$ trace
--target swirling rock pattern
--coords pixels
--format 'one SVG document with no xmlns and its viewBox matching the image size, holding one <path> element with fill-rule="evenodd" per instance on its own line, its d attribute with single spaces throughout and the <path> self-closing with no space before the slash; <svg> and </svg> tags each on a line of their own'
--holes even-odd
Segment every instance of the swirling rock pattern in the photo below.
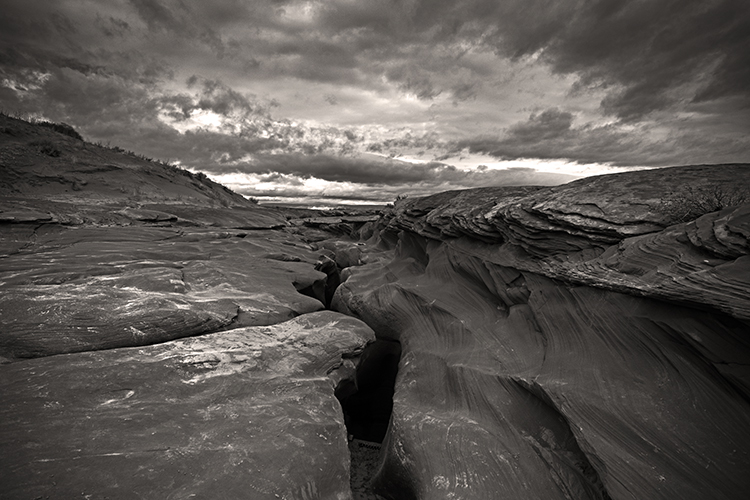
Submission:
<svg viewBox="0 0 750 500">
<path fill-rule="evenodd" d="M 512 190 L 504 201 L 501 190 L 481 190 L 460 192 L 401 202 L 380 224 L 379 248 L 396 245 L 390 259 L 352 269 L 334 297 L 333 308 L 364 319 L 380 337 L 401 341 L 403 351 L 391 423 L 376 484 L 379 494 L 394 499 L 576 498 L 651 499 L 743 498 L 750 486 L 746 471 L 750 465 L 750 350 L 748 246 L 748 204 L 705 215 L 695 221 L 667 227 L 660 225 L 654 188 L 636 189 L 666 173 L 638 172 L 583 181 L 552 189 Z M 667 170 L 672 179 L 695 179 L 706 167 Z M 748 167 L 736 166 L 716 175 L 720 184 Z"/>
<path fill-rule="evenodd" d="M 358 422 L 363 429 L 382 432 L 382 408 L 358 405 L 357 382 L 382 395 L 374 346 L 388 344 L 388 374 L 401 354 L 392 414 L 374 486 L 389 499 L 740 499 L 750 491 L 750 256 L 750 206 L 732 206 L 674 225 L 664 210 L 665 186 L 704 186 L 721 190 L 750 187 L 748 165 L 683 167 L 592 178 L 553 188 L 485 188 L 403 200 L 379 220 L 298 212 L 305 220 L 258 206 L 197 175 L 0 116 L 0 449 L 0 495 L 4 498 L 276 498 L 349 500 L 351 496 L 344 415 L 334 396 L 337 385 L 350 422 L 367 408 L 378 415 L 378 428 Z M 368 239 L 368 244 L 327 241 L 331 233 Z M 343 314 L 320 310 L 329 303 Z"/>
</svg>

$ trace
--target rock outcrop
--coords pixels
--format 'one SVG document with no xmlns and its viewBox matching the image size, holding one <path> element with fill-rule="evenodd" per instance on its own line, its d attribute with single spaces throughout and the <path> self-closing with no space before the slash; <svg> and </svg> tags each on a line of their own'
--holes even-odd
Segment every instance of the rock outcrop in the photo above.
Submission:
<svg viewBox="0 0 750 500">
<path fill-rule="evenodd" d="M 90 205 L 122 203 L 126 204 L 155 202 L 196 206 L 225 206 L 246 207 L 253 204 L 240 195 L 210 180 L 203 174 L 197 174 L 129 152 L 117 147 L 106 147 L 86 142 L 76 137 L 57 132 L 53 129 L 11 118 L 3 114 L 0 118 L 0 196 L 40 199 L 56 202 L 83 202 Z"/>
<path fill-rule="evenodd" d="M 4 498 L 153 498 L 352 499 L 348 446 L 371 463 L 382 439 L 373 492 L 365 492 L 360 468 L 354 475 L 354 498 L 420 499 L 740 499 L 750 488 L 750 204 L 733 203 L 750 191 L 750 168 L 745 165 L 683 167 L 591 178 L 556 187 L 482 188 L 401 201 L 381 218 L 262 208 L 197 174 L 83 141 L 64 127 L 42 127 L 0 116 L 0 495 Z"/>
<path fill-rule="evenodd" d="M 24 358 L 88 350 L 149 344 L 231 328 L 278 323 L 299 315 L 323 309 L 322 297 L 314 298 L 297 293 L 319 281 L 323 287 L 327 276 L 313 269 L 317 254 L 284 232 L 256 231 L 253 239 L 236 230 L 217 231 L 209 228 L 187 228 L 130 226 L 110 227 L 65 227 L 54 224 L 36 228 L 27 246 L 4 259 L 0 280 L 0 313 L 3 318 L 3 330 L 0 334 L 0 355 L 9 358 Z"/>
<path fill-rule="evenodd" d="M 344 416 L 334 391 L 338 385 L 353 379 L 356 360 L 375 335 L 362 321 L 324 310 L 327 275 L 314 269 L 323 254 L 300 236 L 283 211 L 258 206 L 200 176 L 3 116 L 0 132 L 0 468 L 0 497 L 11 499 L 42 498 L 303 498 L 350 499 L 348 446 Z"/>
<path fill-rule="evenodd" d="M 255 499 L 304 498 L 349 499 L 349 459 L 343 417 L 334 393 L 334 381 L 327 374 L 342 364 L 342 353 L 357 354 L 373 337 L 372 331 L 360 321 L 324 310 L 271 326 L 243 328 L 148 346 L 68 354 L 16 362 L 1 368 L 0 387 L 3 403 L 0 409 L 0 459 L 3 469 L 2 498 L 251 498 Z"/>
<path fill-rule="evenodd" d="M 570 499 L 742 498 L 750 486 L 745 470 L 750 466 L 750 271 L 749 267 L 750 205 L 733 207 L 666 228 L 654 186 L 661 175 L 673 182 L 696 180 L 723 184 L 749 178 L 747 166 L 679 168 L 589 179 L 550 189 L 484 189 L 449 193 L 401 202 L 380 224 L 379 249 L 394 246 L 390 259 L 352 269 L 334 297 L 333 308 L 365 320 L 380 338 L 400 341 L 403 348 L 392 418 L 376 483 L 379 493 L 388 498 L 447 499 L 523 498 Z"/>
</svg>

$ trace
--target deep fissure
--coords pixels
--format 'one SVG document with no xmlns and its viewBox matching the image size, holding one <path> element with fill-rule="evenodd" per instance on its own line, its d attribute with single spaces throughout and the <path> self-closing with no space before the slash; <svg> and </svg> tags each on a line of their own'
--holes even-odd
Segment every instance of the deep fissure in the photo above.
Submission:
<svg viewBox="0 0 750 500">
<path fill-rule="evenodd" d="M 392 340 L 378 339 L 367 346 L 359 357 L 354 376 L 341 381 L 335 389 L 335 394 L 341 404 L 348 436 L 351 463 L 350 474 L 352 492 L 355 500 L 380 498 L 370 491 L 370 482 L 375 473 L 381 459 L 380 446 L 388 432 L 393 406 L 393 396 L 401 353 L 401 343 Z"/>
<path fill-rule="evenodd" d="M 397 341 L 378 339 L 366 347 L 359 358 L 354 379 L 346 379 L 339 383 L 335 393 L 341 404 L 345 419 L 348 434 L 351 438 L 380 444 L 385 437 L 392 412 L 394 388 L 401 352 L 401 345 Z"/>
</svg>

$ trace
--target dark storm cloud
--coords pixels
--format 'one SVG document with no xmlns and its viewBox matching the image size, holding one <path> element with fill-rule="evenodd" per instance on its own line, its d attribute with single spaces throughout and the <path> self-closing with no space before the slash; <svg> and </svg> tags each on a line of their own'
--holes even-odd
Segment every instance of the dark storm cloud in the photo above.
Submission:
<svg viewBox="0 0 750 500">
<path fill-rule="evenodd" d="M 389 0 L 308 2 L 293 0 L 214 0 L 205 3 L 180 0 L 126 0 L 103 2 L 88 0 L 6 0 L 0 16 L 0 108 L 42 114 L 49 119 L 70 122 L 91 139 L 109 141 L 154 157 L 180 159 L 184 165 L 220 171 L 254 154 L 287 175 L 310 176 L 369 184 L 374 176 L 393 176 L 393 186 L 411 182 L 448 183 L 469 175 L 440 163 L 403 166 L 355 161 L 350 154 L 355 148 L 398 157 L 403 151 L 432 152 L 450 145 L 503 159 L 534 158 L 638 165 L 749 160 L 750 154 L 750 4 L 745 0 L 503 0 Z M 543 104 L 518 93 L 517 109 L 495 108 L 487 112 L 519 67 L 551 68 L 561 81 Z M 295 113 L 295 101 L 279 109 L 272 97 L 276 87 L 286 87 L 324 106 L 331 123 L 306 124 L 278 112 Z M 407 124 L 389 122 L 387 133 L 366 133 L 365 125 L 377 130 L 377 123 L 355 121 L 358 115 L 376 116 L 400 109 L 405 101 L 396 101 L 399 92 L 424 108 L 437 106 Z M 194 114 L 213 112 L 223 120 L 219 127 L 184 132 Z M 597 95 L 586 114 L 578 107 L 561 102 Z M 478 110 L 475 125 L 473 117 L 453 118 L 452 107 Z M 519 108 L 538 110 L 519 122 Z M 425 130 L 411 132 L 412 123 L 424 123 Z M 491 183 L 490 173 L 475 178 Z"/>
<path fill-rule="evenodd" d="M 182 39 L 206 45 L 220 58 L 230 51 L 258 70 L 275 71 L 317 81 L 340 82 L 362 81 L 363 74 L 380 74 L 422 99 L 432 99 L 445 91 L 460 101 L 475 94 L 470 90 L 480 83 L 482 75 L 461 57 L 471 47 L 484 47 L 515 59 L 537 54 L 558 72 L 580 75 L 579 89 L 596 86 L 610 89 L 602 105 L 605 111 L 630 120 L 688 100 L 699 102 L 739 96 L 747 102 L 750 85 L 750 4 L 745 0 L 664 0 L 647 2 L 556 0 L 465 0 L 461 1 L 429 0 L 352 2 L 335 0 L 312 5 L 309 23 L 294 22 L 293 11 L 303 9 L 306 2 L 221 0 L 209 2 L 185 2 L 177 0 L 127 0 L 133 12 L 150 32 L 167 32 L 176 48 Z M 16 1 L 5 10 L 0 26 L 6 39 L 27 44 L 29 33 L 34 33 L 39 51 L 58 45 L 62 36 L 66 47 L 86 49 L 74 35 L 81 30 L 73 14 L 54 9 L 46 15 L 33 15 L 40 9 Z M 100 22 L 108 34 L 133 32 L 134 20 L 99 14 Z M 465 70 L 461 79 L 450 76 L 458 69 Z M 690 89 L 683 88 L 688 81 L 696 84 Z"/>
<path fill-rule="evenodd" d="M 330 31 L 358 32 L 373 45 L 419 47 L 424 45 L 457 44 L 486 46 L 505 56 L 516 59 L 537 54 L 557 72 L 580 75 L 579 88 L 594 85 L 609 88 L 608 96 L 602 103 L 604 110 L 625 119 L 635 119 L 656 110 L 679 104 L 684 100 L 704 101 L 739 96 L 747 104 L 750 91 L 750 4 L 745 0 L 677 0 L 643 1 L 605 0 L 582 2 L 578 0 L 478 0 L 450 1 L 420 0 L 397 3 L 382 0 L 370 2 L 327 2 L 321 26 Z M 433 82 L 414 78 L 410 75 L 391 71 L 390 76 L 417 88 L 417 92 L 428 97 L 445 89 Z M 682 88 L 693 81 L 696 88 Z M 416 58 L 414 62 L 419 68 L 424 66 Z"/>
<path fill-rule="evenodd" d="M 572 176 L 539 173 L 530 168 L 521 168 L 502 170 L 481 169 L 467 172 L 448 164 L 436 162 L 420 163 L 412 163 L 386 158 L 373 158 L 343 157 L 322 155 L 280 154 L 268 155 L 255 155 L 253 163 L 243 162 L 232 165 L 215 165 L 206 169 L 213 174 L 232 173 L 259 174 L 268 179 L 274 176 L 283 175 L 304 179 L 315 178 L 333 182 L 344 182 L 356 184 L 402 187 L 413 185 L 454 185 L 458 187 L 471 187 L 487 185 L 511 185 L 515 183 L 527 183 L 531 179 L 540 184 L 556 184 L 572 180 Z"/>
<path fill-rule="evenodd" d="M 511 141 L 526 142 L 536 142 L 564 137 L 570 130 L 573 119 L 572 113 L 559 110 L 560 109 L 550 109 L 538 114 L 532 114 L 527 122 L 516 124 L 509 129 L 509 136 Z"/>
<path fill-rule="evenodd" d="M 250 196 L 300 197 L 311 196 L 326 198 L 361 199 L 382 202 L 392 201 L 397 195 L 406 193 L 410 195 L 421 196 L 447 190 L 487 186 L 555 185 L 574 180 L 573 176 L 551 173 L 539 172 L 532 168 L 513 168 L 502 170 L 482 168 L 469 172 L 461 171 L 450 165 L 437 163 L 423 164 L 413 164 L 389 159 L 375 160 L 356 158 L 345 159 L 322 155 L 312 156 L 290 155 L 276 155 L 258 158 L 255 164 L 242 164 L 212 172 L 213 174 L 232 173 L 252 174 L 261 183 L 272 183 L 272 187 L 260 184 L 242 185 L 235 188 L 238 192 Z M 322 187 L 311 188 L 304 183 L 312 178 L 326 180 L 333 183 Z"/>
<path fill-rule="evenodd" d="M 677 127 L 664 138 L 652 140 L 649 129 L 625 131 L 616 124 L 594 126 L 586 124 L 578 127 L 573 126 L 574 117 L 572 113 L 553 108 L 537 114 L 531 114 L 528 120 L 509 127 L 504 135 L 496 137 L 479 137 L 454 143 L 454 152 L 467 149 L 471 152 L 487 154 L 503 160 L 524 158 L 547 159 L 562 159 L 582 163 L 607 163 L 620 166 L 659 166 L 694 163 L 730 163 L 747 161 L 748 142 L 740 126 L 735 131 L 730 124 L 725 133 L 712 136 L 689 128 L 681 129 Z M 706 129 L 712 127 L 720 128 L 719 124 L 706 125 Z"/>
<path fill-rule="evenodd" d="M 602 103 L 606 110 L 623 118 L 633 119 L 677 103 L 681 98 L 688 97 L 696 101 L 741 96 L 746 100 L 750 86 L 750 73 L 747 55 L 750 51 L 750 4 L 741 0 L 686 1 L 594 3 L 576 13 L 565 30 L 549 42 L 545 55 L 557 71 L 580 73 L 583 82 L 601 82 L 621 85 Z M 673 93 L 687 82 L 696 82 L 698 88 L 684 92 Z"/>
<path fill-rule="evenodd" d="M 425 181 L 458 180 L 463 176 L 455 167 L 439 163 L 412 164 L 388 159 L 365 159 L 341 157 L 326 155 L 294 155 L 280 154 L 259 156 L 253 164 L 239 166 L 238 170 L 244 173 L 266 173 L 277 172 L 307 178 L 313 177 L 334 182 L 350 182 L 360 184 L 373 184 L 400 185 Z"/>
<path fill-rule="evenodd" d="M 209 2 L 189 2 L 162 0 L 129 0 L 140 18 L 151 30 L 162 30 L 183 39 L 195 39 L 209 46 L 221 60 L 225 55 L 226 45 L 220 33 L 222 22 L 233 20 L 243 19 L 249 14 L 243 2 L 221 0 Z M 234 13 L 232 18 L 226 16 L 227 11 Z"/>
</svg>

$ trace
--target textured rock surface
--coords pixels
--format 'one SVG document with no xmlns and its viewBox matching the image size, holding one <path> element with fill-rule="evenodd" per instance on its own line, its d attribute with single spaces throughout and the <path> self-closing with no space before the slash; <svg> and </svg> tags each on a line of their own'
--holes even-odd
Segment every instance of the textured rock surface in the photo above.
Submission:
<svg viewBox="0 0 750 500">
<path fill-rule="evenodd" d="M 743 498 L 750 486 L 746 471 L 750 465 L 750 346 L 747 205 L 705 215 L 695 221 L 662 228 L 655 208 L 640 200 L 619 195 L 656 179 L 654 171 L 584 181 L 548 190 L 511 191 L 509 200 L 501 200 L 501 189 L 450 193 L 401 203 L 381 225 L 380 248 L 396 245 L 392 260 L 351 269 L 333 300 L 334 308 L 358 316 L 373 327 L 379 337 L 400 340 L 403 351 L 383 463 L 376 480 L 379 493 L 389 498 L 562 498 L 664 499 Z M 670 179 L 693 179 L 702 168 L 672 169 Z M 606 216 L 584 213 L 593 199 Z M 747 167 L 730 167 L 728 175 L 735 175 Z M 654 197 L 655 190 L 644 189 L 644 198 Z M 627 209 L 629 202 L 642 208 Z"/>
<path fill-rule="evenodd" d="M 200 176 L 2 117 L 0 134 L 0 361 L 0 485 L 2 498 L 239 498 L 350 499 L 346 432 L 379 440 L 392 407 L 374 486 L 383 499 L 739 499 L 750 491 L 750 206 L 731 206 L 676 224 L 668 201 L 696 186 L 711 194 L 750 188 L 747 165 L 687 167 L 593 178 L 554 188 L 485 188 L 401 201 L 383 219 L 260 208 Z M 375 499 L 359 474 L 355 474 L 355 495 Z M 368 240 L 367 244 L 330 240 L 331 234 Z M 328 304 L 365 322 L 321 309 Z"/>
<path fill-rule="evenodd" d="M 342 353 L 358 353 L 374 335 L 361 321 L 327 311 L 310 314 L 272 326 L 243 328 L 151 346 L 62 355 L 22 361 L 0 367 L 0 392 L 4 401 L 0 410 L 0 461 L 3 472 L 2 498 L 157 498 L 350 499 L 347 443 L 342 414 L 334 395 L 334 384 L 326 374 L 341 364 Z"/>
<path fill-rule="evenodd" d="M 745 165 L 679 167 L 589 178 L 552 188 L 493 188 L 444 193 L 422 199 L 406 200 L 398 205 L 380 226 L 386 231 L 406 230 L 430 239 L 447 240 L 474 253 L 481 253 L 486 260 L 566 281 L 635 294 L 661 298 L 700 307 L 712 307 L 737 317 L 750 319 L 750 303 L 747 292 L 750 288 L 750 209 L 745 205 L 707 214 L 693 221 L 667 227 L 663 200 L 669 198 L 666 184 L 679 193 L 680 187 L 699 186 L 727 191 L 740 190 L 750 199 L 750 166 Z"/>
<path fill-rule="evenodd" d="M 321 301 L 297 292 L 327 277 L 313 268 L 316 255 L 309 247 L 282 232 L 256 232 L 248 239 L 244 233 L 196 228 L 169 228 L 136 226 L 104 227 L 67 227 L 51 224 L 25 230 L 13 224 L 14 234 L 27 234 L 26 245 L 4 259 L 0 273 L 0 311 L 3 327 L 0 333 L 0 355 L 10 358 L 34 357 L 69 352 L 147 344 L 239 326 L 271 324 L 324 308 Z"/>
<path fill-rule="evenodd" d="M 314 268 L 322 254 L 289 222 L 296 214 L 257 206 L 198 175 L 61 135 L 37 126 L 0 116 L 0 350 L 0 454 L 0 497 L 12 499 L 55 498 L 164 498 L 351 499 L 345 420 L 334 391 L 339 382 L 354 377 L 354 362 L 375 335 L 363 322 L 323 310 L 328 277 Z"/>
<path fill-rule="evenodd" d="M 42 198 L 49 201 L 68 202 L 84 201 L 89 204 L 135 203 L 164 202 L 197 206 L 226 206 L 247 207 L 253 204 L 243 197 L 208 179 L 202 174 L 195 174 L 159 163 L 121 149 L 98 146 L 57 132 L 51 129 L 0 115 L 0 196 Z"/>
</svg>

